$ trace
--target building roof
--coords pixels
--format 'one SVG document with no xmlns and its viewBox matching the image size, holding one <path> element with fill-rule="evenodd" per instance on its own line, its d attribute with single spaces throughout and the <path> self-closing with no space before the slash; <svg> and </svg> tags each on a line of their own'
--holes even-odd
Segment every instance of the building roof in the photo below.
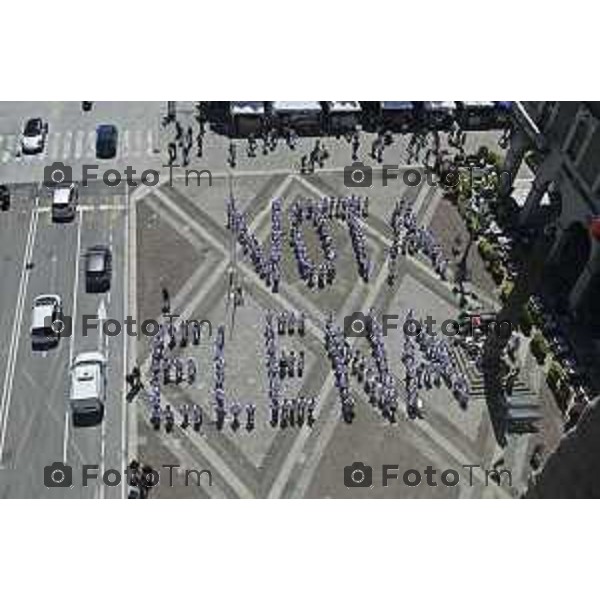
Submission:
<svg viewBox="0 0 600 600">
<path fill-rule="evenodd" d="M 260 115 L 265 113 L 264 102 L 260 101 L 232 101 L 230 105 L 230 110 L 232 114 L 249 114 Z"/>
<path fill-rule="evenodd" d="M 462 101 L 463 106 L 468 107 L 494 108 L 495 105 L 493 101 Z"/>
<path fill-rule="evenodd" d="M 414 106 L 413 102 L 407 101 L 381 101 L 381 106 L 383 110 L 413 110 Z"/>
<path fill-rule="evenodd" d="M 321 106 L 319 101 L 274 101 L 272 105 L 274 112 L 293 112 L 300 111 L 321 112 Z"/>
<path fill-rule="evenodd" d="M 330 112 L 357 112 L 361 111 L 361 107 L 359 101 L 329 101 L 328 105 Z"/>
<path fill-rule="evenodd" d="M 422 103 L 425 110 L 443 110 L 450 111 L 456 109 L 456 103 L 453 101 L 426 101 Z"/>
</svg>

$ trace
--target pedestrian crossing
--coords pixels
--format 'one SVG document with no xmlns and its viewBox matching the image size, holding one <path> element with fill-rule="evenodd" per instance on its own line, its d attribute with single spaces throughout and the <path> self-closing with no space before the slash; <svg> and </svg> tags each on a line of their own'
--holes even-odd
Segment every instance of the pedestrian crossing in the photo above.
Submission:
<svg viewBox="0 0 600 600">
<path fill-rule="evenodd" d="M 38 160 L 48 163 L 55 161 L 72 162 L 96 158 L 96 129 L 86 130 L 49 131 L 44 151 L 37 155 L 20 156 L 20 136 L 16 134 L 0 134 L 0 164 L 6 164 L 12 162 Z M 156 150 L 160 148 L 157 129 L 149 128 L 147 129 L 124 129 L 119 131 L 117 159 L 141 159 L 156 155 Z"/>
</svg>

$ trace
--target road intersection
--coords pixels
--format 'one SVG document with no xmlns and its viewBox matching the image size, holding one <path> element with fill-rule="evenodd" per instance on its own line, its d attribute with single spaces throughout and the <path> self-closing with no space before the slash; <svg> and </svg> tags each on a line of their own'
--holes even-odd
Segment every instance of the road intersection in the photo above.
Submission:
<svg viewBox="0 0 600 600">
<path fill-rule="evenodd" d="M 160 486 L 154 493 L 157 497 L 393 497 L 407 494 L 407 490 L 356 490 L 342 486 L 343 467 L 357 459 L 375 465 L 400 456 L 408 468 L 432 463 L 443 469 L 469 462 L 488 466 L 499 457 L 483 402 L 476 402 L 463 414 L 444 390 L 433 391 L 426 421 L 401 420 L 396 426 L 385 425 L 356 389 L 357 422 L 349 427 L 340 422 L 338 401 L 324 354 L 322 324 L 331 310 L 338 318 L 373 306 L 403 315 L 411 306 L 442 319 L 457 312 L 456 298 L 423 261 L 410 258 L 403 262 L 397 283 L 390 289 L 385 282 L 387 252 L 391 239 L 387 222 L 395 202 L 402 197 L 412 204 L 421 224 L 428 225 L 443 209 L 440 190 L 424 183 L 409 187 L 400 179 L 382 186 L 379 166 L 368 154 L 370 135 L 365 133 L 361 159 L 374 168 L 373 188 L 353 191 L 370 195 L 371 213 L 364 226 L 375 270 L 368 286 L 359 282 L 346 229 L 335 229 L 340 255 L 336 285 L 315 295 L 297 280 L 296 267 L 286 242 L 283 261 L 284 281 L 280 295 L 270 294 L 243 257 L 237 263 L 246 299 L 233 320 L 227 300 L 227 278 L 232 259 L 232 241 L 225 227 L 225 201 L 232 193 L 260 240 L 266 243 L 270 232 L 270 202 L 282 197 L 285 213 L 296 198 L 348 195 L 343 170 L 350 162 L 350 146 L 344 139 L 326 138 L 329 162 L 314 174 L 299 173 L 300 155 L 311 151 L 317 138 L 302 138 L 295 152 L 281 144 L 267 156 L 249 157 L 238 140 L 238 167 L 227 167 L 228 139 L 210 130 L 206 135 L 203 158 L 193 157 L 189 169 L 211 169 L 212 182 L 188 183 L 179 171 L 170 185 L 165 179 L 166 146 L 173 132 L 160 126 L 162 103 L 97 103 L 91 114 L 82 114 L 78 103 L 5 103 L 0 106 L 0 180 L 10 185 L 13 207 L 0 216 L 0 374 L 0 497 L 116 498 L 125 495 L 125 486 L 80 485 L 83 464 L 121 471 L 134 456 L 153 465 L 176 463 L 191 469 L 211 468 L 213 486 L 186 488 L 179 477 L 173 487 Z M 131 404 L 126 402 L 125 375 L 135 363 L 147 374 L 148 339 L 82 334 L 82 315 L 94 315 L 123 321 L 127 315 L 139 320 L 160 318 L 160 288 L 170 289 L 172 309 L 183 317 L 204 318 L 227 327 L 227 394 L 257 404 L 257 429 L 253 432 L 217 431 L 209 421 L 201 435 L 176 427 L 172 435 L 150 429 L 145 391 Z M 319 396 L 315 428 L 276 430 L 267 425 L 266 386 L 263 353 L 264 310 L 304 310 L 309 317 L 306 338 L 284 341 L 306 351 L 306 376 L 289 387 L 289 393 Z M 101 162 L 99 174 L 110 168 L 161 171 L 161 186 L 109 187 L 97 181 L 81 187 L 76 221 L 61 225 L 51 222 L 49 189 L 42 185 L 44 165 L 61 160 L 78 172 L 83 164 L 96 163 L 93 145 L 96 125 L 105 122 L 119 125 L 120 143 L 116 159 Z M 108 358 L 108 397 L 104 421 L 97 427 L 73 428 L 68 411 L 69 364 L 78 352 L 103 348 Z M 41 293 L 58 293 L 74 323 L 73 335 L 45 354 L 32 353 L 29 337 L 29 314 L 33 299 Z M 97 243 L 111 246 L 114 260 L 112 289 L 101 297 L 83 291 L 81 252 Z M 516 494 L 526 476 L 527 439 L 520 438 L 504 454 L 519 475 L 512 489 L 485 486 L 478 476 L 474 485 L 432 492 L 453 497 L 504 497 Z M 176 408 L 186 402 L 198 402 L 211 414 L 213 339 L 194 350 L 201 369 L 196 386 L 168 390 L 167 398 Z M 50 122 L 47 146 L 42 156 L 19 157 L 15 151 L 23 121 L 37 115 Z M 46 488 L 43 468 L 57 460 L 73 467 L 73 488 Z M 408 136 L 400 136 L 386 153 L 385 162 L 409 169 L 405 162 Z M 394 376 L 401 380 L 399 341 L 388 339 Z M 495 143 L 497 133 L 483 133 L 469 144 Z M 428 495 L 421 489 L 407 495 Z"/>
</svg>

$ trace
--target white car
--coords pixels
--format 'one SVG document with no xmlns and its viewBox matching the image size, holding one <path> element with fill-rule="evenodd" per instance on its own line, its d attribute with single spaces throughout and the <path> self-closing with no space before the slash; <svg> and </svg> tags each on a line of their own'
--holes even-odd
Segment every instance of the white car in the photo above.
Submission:
<svg viewBox="0 0 600 600">
<path fill-rule="evenodd" d="M 31 333 L 32 347 L 35 350 L 45 350 L 58 344 L 60 336 L 58 328 L 61 324 L 62 320 L 62 302 L 60 296 L 48 294 L 36 297 L 33 304 L 32 311 Z"/>
<path fill-rule="evenodd" d="M 45 145 L 48 129 L 48 125 L 44 123 L 41 118 L 32 118 L 27 121 L 24 128 L 21 141 L 22 151 L 25 154 L 35 154 L 43 151 Z"/>
<path fill-rule="evenodd" d="M 106 357 L 100 352 L 93 351 L 79 354 L 73 361 L 71 368 L 71 376 L 70 403 L 74 425 L 87 425 L 99 423 L 103 418 L 106 388 Z"/>
</svg>

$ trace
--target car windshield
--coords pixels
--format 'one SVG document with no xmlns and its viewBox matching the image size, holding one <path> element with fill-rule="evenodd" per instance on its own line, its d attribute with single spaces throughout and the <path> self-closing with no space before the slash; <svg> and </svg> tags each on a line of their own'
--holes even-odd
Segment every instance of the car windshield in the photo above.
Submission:
<svg viewBox="0 0 600 600">
<path fill-rule="evenodd" d="M 98 252 L 88 254 L 87 267 L 87 272 L 103 272 L 105 269 L 105 258 L 104 253 Z"/>
<path fill-rule="evenodd" d="M 50 326 L 46 327 L 39 327 L 32 329 L 32 337 L 48 338 L 57 336 L 55 330 Z"/>
<path fill-rule="evenodd" d="M 30 119 L 27 123 L 25 127 L 24 134 L 26 136 L 35 136 L 39 134 L 41 129 L 41 124 L 39 119 Z"/>
<path fill-rule="evenodd" d="M 113 138 L 116 134 L 116 128 L 111 125 L 102 125 L 97 128 L 97 134 L 99 138 L 108 139 Z"/>
<path fill-rule="evenodd" d="M 53 305 L 55 301 L 54 299 L 49 297 L 44 297 L 46 298 L 40 298 L 36 299 L 35 304 L 37 306 L 42 306 Z"/>
</svg>

